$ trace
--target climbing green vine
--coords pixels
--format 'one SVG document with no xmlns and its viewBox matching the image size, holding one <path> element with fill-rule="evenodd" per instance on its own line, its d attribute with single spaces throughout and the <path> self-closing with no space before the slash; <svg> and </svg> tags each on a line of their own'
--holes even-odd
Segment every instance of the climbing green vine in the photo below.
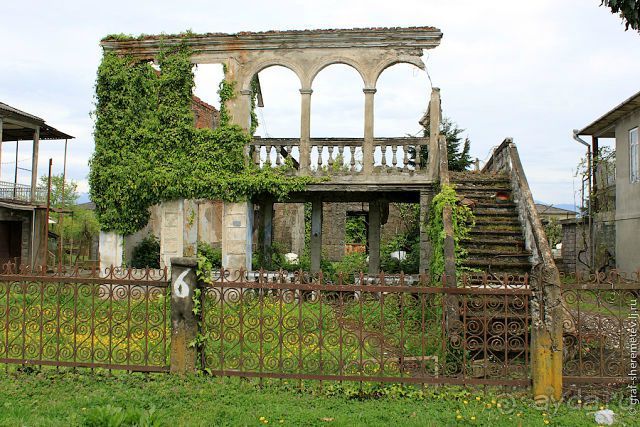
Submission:
<svg viewBox="0 0 640 427">
<path fill-rule="evenodd" d="M 254 135 L 259 123 L 256 112 L 257 100 L 258 93 L 259 89 L 259 84 L 257 74 L 251 79 L 251 97 L 250 120 L 250 134 Z"/>
<path fill-rule="evenodd" d="M 456 266 L 459 271 L 462 267 L 462 263 L 466 257 L 467 253 L 461 246 L 461 241 L 466 238 L 474 223 L 474 216 L 471 210 L 466 206 L 459 204 L 457 196 L 454 187 L 449 185 L 442 185 L 439 193 L 433 198 L 430 209 L 427 231 L 433 250 L 430 266 L 430 272 L 432 277 L 437 278 L 443 274 L 445 265 L 444 246 L 445 234 L 443 220 L 443 211 L 446 205 L 452 207 L 452 218 L 456 260 Z"/>
<path fill-rule="evenodd" d="M 235 91 L 236 81 L 230 81 L 226 79 L 227 71 L 226 65 L 223 65 L 223 71 L 225 78 L 220 82 L 219 86 L 218 93 L 220 100 L 220 110 L 219 114 L 220 120 L 220 126 L 226 126 L 230 125 L 231 119 L 227 106 L 227 102 L 235 98 Z"/>
<path fill-rule="evenodd" d="M 162 201 L 185 198 L 221 199 L 227 201 L 242 201 L 259 194 L 269 194 L 278 199 L 286 197 L 290 192 L 302 190 L 312 179 L 305 177 L 295 177 L 285 168 L 269 168 L 259 169 L 245 158 L 245 147 L 252 137 L 239 127 L 231 124 L 231 117 L 224 103 L 235 97 L 235 82 L 224 80 L 218 88 L 221 100 L 220 125 L 217 129 L 195 129 L 191 106 L 194 83 L 189 51 L 181 47 L 163 51 L 157 58 L 161 72 L 157 72 L 149 62 L 138 61 L 131 57 L 105 52 L 97 73 L 94 135 L 95 151 L 91 159 L 89 180 L 92 201 L 96 203 L 96 214 L 103 231 L 114 231 L 121 234 L 130 234 L 144 227 L 149 220 L 149 207 Z"/>
<path fill-rule="evenodd" d="M 197 319 L 197 333 L 194 339 L 188 343 L 188 347 L 195 348 L 199 354 L 204 348 L 208 339 L 207 335 L 202 333 L 203 328 L 202 311 L 202 290 L 200 286 L 202 284 L 212 284 L 211 275 L 213 268 L 210 260 L 206 256 L 199 254 L 197 259 L 196 277 L 199 285 L 194 289 L 192 299 L 193 305 L 192 312 Z"/>
</svg>

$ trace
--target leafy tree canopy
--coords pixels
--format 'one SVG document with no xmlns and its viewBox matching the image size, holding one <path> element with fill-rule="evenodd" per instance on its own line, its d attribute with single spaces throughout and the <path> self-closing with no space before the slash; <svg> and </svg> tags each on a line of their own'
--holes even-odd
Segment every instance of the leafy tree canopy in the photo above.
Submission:
<svg viewBox="0 0 640 427">
<path fill-rule="evenodd" d="M 51 175 L 51 206 L 54 207 L 59 208 L 63 206 L 63 196 L 62 192 L 63 182 L 63 174 Z M 69 207 L 75 205 L 79 197 L 77 190 L 77 183 L 72 180 L 67 180 L 64 184 L 64 207 Z M 40 187 L 46 188 L 48 184 L 48 175 L 44 175 L 40 177 Z"/>
<path fill-rule="evenodd" d="M 640 32 L 640 0 L 601 0 L 601 6 L 603 5 L 610 8 L 612 13 L 619 15 L 625 24 L 626 31 L 630 28 Z"/>
<path fill-rule="evenodd" d="M 470 155 L 470 139 L 465 137 L 463 142 L 461 134 L 465 129 L 459 128 L 455 122 L 449 118 L 444 117 L 441 123 L 441 133 L 445 136 L 447 141 L 448 161 L 449 170 L 454 171 L 465 171 L 473 162 Z"/>
<path fill-rule="evenodd" d="M 447 117 L 443 117 L 440 126 L 440 133 L 444 135 L 447 142 L 448 166 L 450 171 L 465 171 L 473 162 L 470 155 L 470 142 L 469 138 L 462 139 L 461 134 L 466 130 L 460 128 L 453 120 Z M 421 150 L 421 165 L 428 165 L 428 150 Z M 424 128 L 424 136 L 427 137 L 430 133 L 429 127 Z"/>
</svg>

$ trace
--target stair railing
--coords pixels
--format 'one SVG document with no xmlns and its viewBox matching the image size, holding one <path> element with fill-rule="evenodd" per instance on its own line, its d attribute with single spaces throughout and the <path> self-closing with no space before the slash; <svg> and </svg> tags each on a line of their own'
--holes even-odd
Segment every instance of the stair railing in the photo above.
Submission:
<svg viewBox="0 0 640 427">
<path fill-rule="evenodd" d="M 457 287 L 455 248 L 455 244 L 452 215 L 452 208 L 449 206 L 444 206 L 442 214 L 443 216 L 444 240 L 443 244 L 444 258 L 444 287 Z M 447 143 L 444 135 L 439 134 L 437 139 L 438 143 L 438 173 L 440 185 L 450 185 L 450 180 L 448 166 Z M 460 306 L 458 296 L 450 294 L 446 296 L 445 311 L 446 309 L 446 326 L 448 331 L 454 331 L 460 319 Z"/>
<path fill-rule="evenodd" d="M 532 293 L 530 301 L 531 317 L 531 351 L 533 393 L 535 397 L 542 396 L 559 399 L 562 393 L 562 346 L 564 313 L 562 308 L 560 275 L 552 256 L 550 247 L 533 199 L 517 148 L 511 138 L 507 138 L 494 151 L 481 172 L 494 172 L 507 173 L 510 179 L 513 197 L 518 209 L 519 220 L 523 226 L 526 247 L 532 252 L 531 259 L 534 265 L 530 281 Z"/>
<path fill-rule="evenodd" d="M 450 206 L 445 206 L 443 210 L 443 224 L 445 236 L 443 245 L 444 251 L 444 262 L 445 286 L 450 287 L 457 287 L 456 269 L 455 248 L 455 243 L 452 216 L 452 210 Z M 438 135 L 438 158 L 439 180 L 441 185 L 450 185 L 450 180 L 448 167 L 447 144 L 446 139 L 444 135 Z"/>
<path fill-rule="evenodd" d="M 501 145 L 494 150 L 492 156 L 483 168 L 482 172 L 499 172 L 508 174 L 511 182 L 512 192 L 517 207 L 519 219 L 523 226 L 526 248 L 532 252 L 531 260 L 535 266 L 541 263 L 548 267 L 557 269 L 552 254 L 545 231 L 537 211 L 527 179 L 523 169 L 519 154 L 516 146 L 511 138 L 506 138 Z"/>
</svg>

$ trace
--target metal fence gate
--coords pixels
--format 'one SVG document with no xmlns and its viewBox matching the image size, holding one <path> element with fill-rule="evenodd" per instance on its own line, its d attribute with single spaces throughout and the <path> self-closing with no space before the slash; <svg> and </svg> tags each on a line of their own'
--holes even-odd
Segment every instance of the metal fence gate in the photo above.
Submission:
<svg viewBox="0 0 640 427">
<path fill-rule="evenodd" d="M 232 279 L 227 271 L 214 276 L 212 283 L 205 285 L 201 295 L 201 334 L 204 344 L 200 353 L 202 366 L 210 374 L 251 377 L 407 383 L 485 384 L 526 386 L 530 384 L 529 361 L 529 294 L 528 277 L 477 275 L 464 275 L 460 287 L 447 287 L 402 275 L 356 276 L 340 277 L 332 282 L 320 275 L 260 272 L 250 279 L 242 272 Z M 445 315 L 450 306 L 455 306 L 455 316 Z"/>
<path fill-rule="evenodd" d="M 620 386 L 632 381 L 632 377 L 637 377 L 638 334 L 640 308 L 638 304 L 640 300 L 640 282 L 637 277 L 627 277 L 614 271 L 600 274 L 566 276 L 562 288 L 564 315 L 563 333 L 564 343 L 563 383 L 566 387 L 586 385 L 596 385 L 604 391 L 608 388 Z"/>
<path fill-rule="evenodd" d="M 169 299 L 167 295 L 169 287 L 166 270 L 139 270 L 111 268 L 106 271 L 60 269 L 55 272 L 48 272 L 44 269 L 34 271 L 24 266 L 16 270 L 15 264 L 6 264 L 0 275 L 0 364 L 45 365 L 119 369 L 138 371 L 169 371 Z"/>
</svg>

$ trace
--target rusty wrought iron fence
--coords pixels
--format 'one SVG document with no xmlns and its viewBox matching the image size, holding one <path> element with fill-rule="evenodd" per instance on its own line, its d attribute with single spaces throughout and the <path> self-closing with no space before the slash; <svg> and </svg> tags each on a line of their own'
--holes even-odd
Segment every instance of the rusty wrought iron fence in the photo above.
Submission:
<svg viewBox="0 0 640 427">
<path fill-rule="evenodd" d="M 119 369 L 138 371 L 168 371 L 169 347 L 169 299 L 167 295 L 169 285 L 166 270 L 137 270 L 110 268 L 104 270 L 59 269 L 53 272 L 42 269 L 33 270 L 25 266 L 19 267 L 9 263 L 4 265 L 0 275 L 0 364 L 45 365 Z"/>
<path fill-rule="evenodd" d="M 447 287 L 444 283 L 429 283 L 425 278 L 400 275 L 353 275 L 332 280 L 320 274 L 312 276 L 306 273 L 264 272 L 254 273 L 220 271 L 214 274 L 210 283 L 202 285 L 199 342 L 202 368 L 214 375 L 270 378 L 412 383 L 487 384 L 525 386 L 530 384 L 529 361 L 529 285 L 527 276 L 464 275 L 457 287 Z"/>
<path fill-rule="evenodd" d="M 563 277 L 562 291 L 564 310 L 563 338 L 564 344 L 563 380 L 566 385 L 599 384 L 601 387 L 629 382 L 632 376 L 637 376 L 637 368 L 638 338 L 640 307 L 640 279 L 639 274 L 628 276 L 613 271 L 609 273 L 585 275 L 568 275 Z"/>
</svg>

